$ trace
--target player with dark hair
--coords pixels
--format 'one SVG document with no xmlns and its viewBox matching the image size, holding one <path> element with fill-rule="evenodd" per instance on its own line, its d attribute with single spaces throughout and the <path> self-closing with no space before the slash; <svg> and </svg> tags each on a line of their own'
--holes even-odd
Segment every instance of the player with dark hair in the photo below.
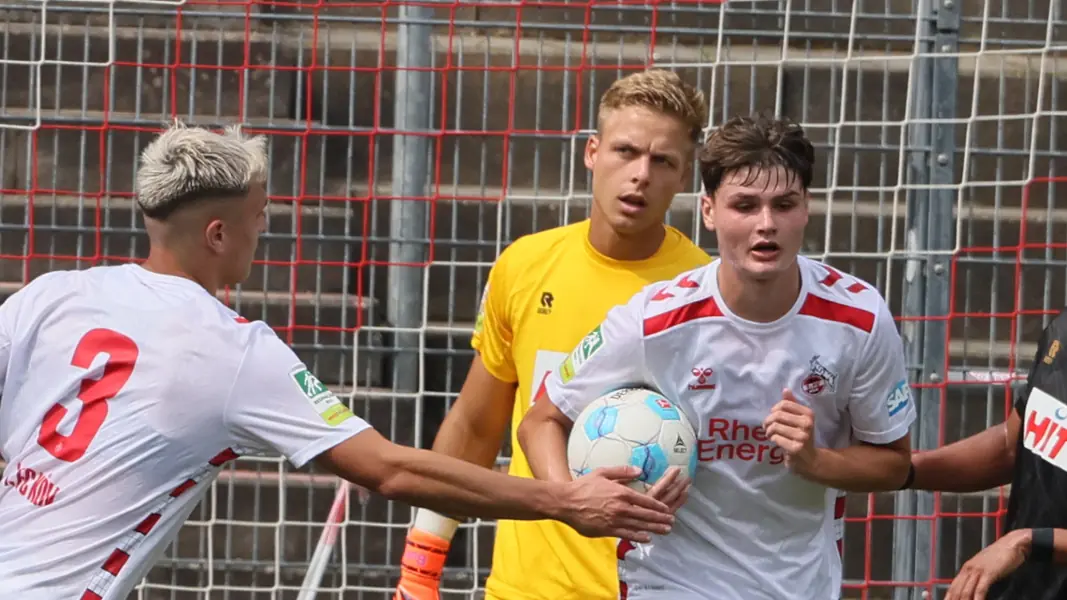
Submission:
<svg viewBox="0 0 1067 600">
<path fill-rule="evenodd" d="M 687 502 L 679 509 L 673 533 L 644 544 L 621 540 L 617 552 L 621 598 L 674 600 L 837 599 L 841 592 L 839 491 L 866 492 L 897 489 L 906 479 L 910 449 L 908 430 L 915 417 L 899 334 L 885 301 L 872 285 L 799 254 L 807 225 L 814 151 L 802 128 L 789 120 L 759 116 L 730 119 L 711 134 L 699 155 L 704 186 L 702 213 L 705 226 L 716 233 L 721 259 L 667 281 L 646 286 L 625 304 L 612 309 L 592 334 L 599 343 L 579 345 L 562 368 L 551 372 L 517 434 L 536 477 L 559 482 L 572 480 L 565 447 L 574 420 L 589 403 L 614 387 L 654 388 L 677 405 L 696 427 L 698 464 Z"/>
<path fill-rule="evenodd" d="M 246 321 L 216 299 L 217 290 L 247 278 L 265 221 L 267 164 L 263 138 L 246 138 L 234 129 L 222 134 L 178 124 L 145 147 L 135 189 L 151 244 L 145 263 L 48 273 L 37 278 L 0 305 L 0 453 L 8 460 L 0 488 L 0 589 L 3 597 L 21 600 L 124 600 L 176 534 L 225 464 L 248 453 L 281 453 L 296 469 L 313 462 L 348 480 L 393 498 L 455 514 L 511 519 L 559 519 L 586 535 L 647 539 L 647 531 L 665 533 L 673 520 L 669 506 L 622 484 L 640 474 L 638 469 L 612 469 L 562 485 L 508 476 L 434 453 L 396 445 L 384 439 L 323 385 L 265 323 Z"/>
<path fill-rule="evenodd" d="M 1025 391 L 1017 397 L 1006 421 L 982 432 L 940 448 L 914 454 L 907 488 L 961 493 L 981 491 L 1011 483 L 1010 498 L 1002 536 L 964 564 L 950 586 L 946 600 L 1059 600 L 1067 597 L 1067 509 L 1064 505 L 1067 489 L 1067 366 L 1062 350 L 1067 341 L 1067 313 L 1061 313 L 1043 330 L 1026 382 Z"/>
<path fill-rule="evenodd" d="M 663 223 L 674 196 L 685 189 L 708 114 L 703 95 L 672 72 L 653 68 L 621 78 L 608 88 L 600 99 L 597 133 L 588 139 L 583 160 L 592 174 L 592 203 L 590 219 L 521 237 L 503 251 L 490 271 L 471 344 L 477 352 L 456 402 L 450 409 L 433 443 L 433 450 L 484 466 L 493 465 L 505 435 L 521 421 L 547 372 L 615 305 L 623 302 L 643 286 L 711 261 L 709 257 L 679 231 Z M 498 521 L 491 572 L 486 587 L 487 600 L 615 600 L 618 596 L 613 539 L 585 539 L 563 524 L 546 521 L 524 522 Z M 444 561 L 459 523 L 454 516 L 421 509 L 408 536 L 396 598 L 402 600 L 437 600 Z M 673 471 L 651 494 L 682 501 L 688 482 Z M 525 477 L 533 476 L 514 437 L 509 474 Z"/>
</svg>

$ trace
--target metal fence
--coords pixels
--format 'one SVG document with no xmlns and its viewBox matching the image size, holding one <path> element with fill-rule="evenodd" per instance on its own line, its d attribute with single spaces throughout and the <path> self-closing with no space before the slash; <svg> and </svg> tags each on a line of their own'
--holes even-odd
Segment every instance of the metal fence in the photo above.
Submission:
<svg viewBox="0 0 1067 600">
<path fill-rule="evenodd" d="M 1067 31 L 1058 3 L 1047 0 L 845 0 L 476 2 L 416 1 L 297 4 L 38 0 L 0 4 L 7 22 L 0 36 L 0 287 L 7 294 L 45 270 L 136 260 L 144 255 L 146 239 L 130 200 L 137 154 L 164 121 L 176 117 L 200 125 L 242 124 L 269 137 L 272 206 L 260 260 L 249 283 L 222 296 L 242 314 L 274 325 L 323 380 L 351 397 L 354 409 L 397 442 L 426 446 L 459 389 L 471 357 L 469 335 L 487 269 L 503 247 L 521 235 L 586 217 L 591 183 L 580 159 L 600 93 L 619 75 L 651 65 L 675 69 L 708 94 L 712 128 L 733 114 L 769 109 L 801 120 L 819 147 L 813 215 L 804 251 L 876 283 L 901 321 L 921 415 L 913 434 L 918 449 L 947 443 L 1002 420 L 1014 385 L 1033 359 L 1034 341 L 1067 290 L 1063 212 L 1057 166 L 1064 97 L 1061 74 Z M 311 471 L 295 472 L 277 459 L 243 459 L 224 473 L 139 590 L 138 598 L 296 598 L 335 497 L 335 480 Z M 847 598 L 937 598 L 963 561 L 996 537 L 1006 492 L 969 495 L 906 493 L 850 497 L 845 545 Z M 410 519 L 409 507 L 354 495 L 317 598 L 387 598 Z M 475 596 L 488 571 L 493 524 L 476 521 L 459 533 L 445 579 L 452 598 Z M 669 220 L 714 254 L 715 240 L 696 219 L 698 177 L 678 199 Z"/>
</svg>

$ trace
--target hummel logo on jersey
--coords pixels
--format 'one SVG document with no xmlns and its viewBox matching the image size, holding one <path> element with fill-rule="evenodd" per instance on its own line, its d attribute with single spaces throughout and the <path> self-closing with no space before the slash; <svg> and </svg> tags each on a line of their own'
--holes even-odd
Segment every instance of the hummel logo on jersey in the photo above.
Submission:
<svg viewBox="0 0 1067 600">
<path fill-rule="evenodd" d="M 706 368 L 694 367 L 691 371 L 695 380 L 688 385 L 688 389 L 693 390 L 708 390 L 715 389 L 716 385 L 710 381 L 713 371 L 711 368 Z"/>
<path fill-rule="evenodd" d="M 540 299 L 540 305 L 537 310 L 538 314 L 547 315 L 551 313 L 554 298 L 552 293 L 547 291 L 542 293 Z"/>
</svg>

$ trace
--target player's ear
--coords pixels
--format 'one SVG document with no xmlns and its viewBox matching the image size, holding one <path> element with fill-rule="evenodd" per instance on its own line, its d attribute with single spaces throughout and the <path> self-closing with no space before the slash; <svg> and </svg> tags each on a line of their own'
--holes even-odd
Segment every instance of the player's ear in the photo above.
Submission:
<svg viewBox="0 0 1067 600">
<path fill-rule="evenodd" d="M 712 196 L 707 194 L 701 195 L 701 214 L 704 225 L 709 231 L 715 231 L 714 220 L 714 200 Z"/>
<path fill-rule="evenodd" d="M 205 242 L 212 253 L 219 254 L 223 254 L 225 243 L 225 228 L 224 221 L 219 218 L 214 218 L 209 220 L 205 228 Z"/>
<path fill-rule="evenodd" d="M 594 134 L 589 137 L 585 146 L 584 157 L 584 164 L 588 169 L 592 170 L 596 161 L 596 155 L 599 147 L 600 141 L 597 134 Z"/>
</svg>

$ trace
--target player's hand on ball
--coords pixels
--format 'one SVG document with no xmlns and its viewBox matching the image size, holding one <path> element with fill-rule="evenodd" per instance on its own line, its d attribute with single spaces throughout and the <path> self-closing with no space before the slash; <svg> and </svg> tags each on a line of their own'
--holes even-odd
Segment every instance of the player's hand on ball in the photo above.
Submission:
<svg viewBox="0 0 1067 600">
<path fill-rule="evenodd" d="M 668 506 L 657 499 L 626 486 L 625 483 L 633 480 L 641 474 L 640 468 L 625 466 L 597 469 L 567 484 L 566 503 L 569 509 L 563 520 L 581 534 L 587 537 L 617 537 L 645 544 L 651 540 L 649 533 L 666 534 L 670 532 L 674 519 Z"/>
<path fill-rule="evenodd" d="M 945 600 L 984 600 L 991 585 L 1021 566 L 1027 557 L 1024 550 L 1026 541 L 1021 531 L 1012 531 L 984 549 L 964 564 L 948 590 Z"/>
<path fill-rule="evenodd" d="M 671 467 L 666 472 L 647 493 L 652 497 L 666 504 L 673 514 L 684 505 L 688 498 L 688 493 L 692 483 L 690 478 L 683 474 L 681 469 L 677 467 Z"/>
<path fill-rule="evenodd" d="M 774 406 L 763 424 L 768 439 L 783 449 L 786 455 L 786 466 L 800 474 L 807 472 L 818 456 L 814 444 L 814 412 L 809 408 L 798 401 L 790 389 L 784 389 L 781 401 Z"/>
</svg>

